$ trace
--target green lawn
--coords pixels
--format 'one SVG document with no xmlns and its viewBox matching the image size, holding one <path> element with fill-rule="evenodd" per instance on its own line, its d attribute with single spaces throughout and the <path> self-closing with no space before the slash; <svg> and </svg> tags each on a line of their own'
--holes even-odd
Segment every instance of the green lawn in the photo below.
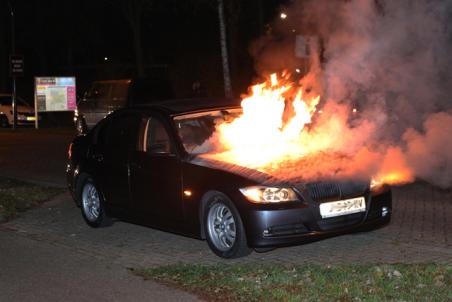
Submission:
<svg viewBox="0 0 452 302">
<path fill-rule="evenodd" d="M 0 178 L 0 222 L 8 221 L 14 218 L 18 213 L 23 212 L 40 204 L 65 191 L 59 188 L 54 188 L 36 185 L 19 181 L 2 178 Z"/>
<path fill-rule="evenodd" d="M 180 264 L 149 269 L 132 269 L 134 273 L 146 279 L 150 279 L 194 293 L 209 301 L 408 301 L 452 301 L 452 286 L 451 281 L 452 265 L 427 264 L 365 265 L 356 265 L 326 266 L 316 265 L 294 266 L 250 264 L 239 264 L 208 266 Z"/>
</svg>

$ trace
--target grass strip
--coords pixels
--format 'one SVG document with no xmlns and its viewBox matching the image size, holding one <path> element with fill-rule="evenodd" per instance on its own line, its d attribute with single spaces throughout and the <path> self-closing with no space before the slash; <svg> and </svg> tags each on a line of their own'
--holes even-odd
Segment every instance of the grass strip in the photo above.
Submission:
<svg viewBox="0 0 452 302">
<path fill-rule="evenodd" d="M 0 222 L 4 222 L 13 219 L 19 213 L 35 207 L 44 202 L 65 191 L 60 188 L 55 188 L 37 185 L 19 181 L 4 178 L 0 178 Z"/>
<path fill-rule="evenodd" d="M 452 301 L 452 286 L 451 282 L 452 266 L 444 264 L 405 264 L 383 265 L 346 265 L 332 266 L 314 265 L 292 266 L 277 264 L 240 264 L 205 266 L 200 265 L 179 264 L 147 269 L 132 269 L 134 274 L 191 292 L 209 301 L 384 301 Z"/>
</svg>

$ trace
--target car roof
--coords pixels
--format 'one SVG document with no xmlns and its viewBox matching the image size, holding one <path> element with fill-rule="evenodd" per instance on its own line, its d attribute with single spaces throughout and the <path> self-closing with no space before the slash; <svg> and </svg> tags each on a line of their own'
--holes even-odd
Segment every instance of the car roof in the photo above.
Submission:
<svg viewBox="0 0 452 302">
<path fill-rule="evenodd" d="M 169 115 L 173 116 L 185 114 L 190 113 L 199 112 L 218 109 L 229 108 L 236 108 L 240 106 L 240 100 L 236 99 L 205 98 L 191 98 L 189 99 L 179 99 L 160 101 L 149 104 L 133 106 L 132 108 L 141 109 L 156 109 L 164 112 Z"/>
</svg>

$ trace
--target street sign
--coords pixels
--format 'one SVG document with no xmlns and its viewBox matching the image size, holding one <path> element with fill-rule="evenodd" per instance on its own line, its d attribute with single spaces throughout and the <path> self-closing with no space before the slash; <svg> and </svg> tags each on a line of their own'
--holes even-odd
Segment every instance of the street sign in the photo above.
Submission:
<svg viewBox="0 0 452 302">
<path fill-rule="evenodd" d="M 10 72 L 11 76 L 23 76 L 24 72 L 24 57 L 21 55 L 10 55 Z"/>
<path fill-rule="evenodd" d="M 318 49 L 319 45 L 319 41 L 317 36 L 309 36 L 297 35 L 295 41 L 295 57 L 300 58 L 310 58 L 311 54 L 316 50 Z"/>
</svg>

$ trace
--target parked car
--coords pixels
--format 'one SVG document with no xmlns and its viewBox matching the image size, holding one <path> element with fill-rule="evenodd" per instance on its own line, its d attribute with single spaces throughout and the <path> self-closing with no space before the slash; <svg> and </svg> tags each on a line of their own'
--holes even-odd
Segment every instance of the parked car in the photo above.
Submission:
<svg viewBox="0 0 452 302">
<path fill-rule="evenodd" d="M 9 127 L 13 124 L 12 94 L 0 94 L 0 127 L 4 128 Z M 29 105 L 21 98 L 17 96 L 17 125 L 33 125 L 35 121 L 34 109 Z"/>
<path fill-rule="evenodd" d="M 123 109 L 110 114 L 85 135 L 76 137 L 70 145 L 67 172 L 68 187 L 86 222 L 93 227 L 109 225 L 112 217 L 206 240 L 212 251 L 220 257 L 231 258 L 247 255 L 254 249 L 260 251 L 281 246 L 299 244 L 326 237 L 350 232 L 366 230 L 389 223 L 391 215 L 392 201 L 390 188 L 383 186 L 371 188 L 369 182 L 285 183 L 266 183 L 228 169 L 227 165 L 222 166 L 208 165 L 201 158 L 203 151 L 199 148 L 212 133 L 218 120 L 227 120 L 240 113 L 240 106 L 229 102 L 204 102 L 200 100 L 158 102 L 154 105 Z"/>
<path fill-rule="evenodd" d="M 167 80 L 159 79 L 121 79 L 117 80 L 94 81 L 78 103 L 74 115 L 74 120 L 77 131 L 80 134 L 85 132 L 92 127 L 103 118 L 115 110 L 133 105 L 152 102 L 159 100 L 167 99 L 172 97 L 172 90 Z"/>
</svg>

